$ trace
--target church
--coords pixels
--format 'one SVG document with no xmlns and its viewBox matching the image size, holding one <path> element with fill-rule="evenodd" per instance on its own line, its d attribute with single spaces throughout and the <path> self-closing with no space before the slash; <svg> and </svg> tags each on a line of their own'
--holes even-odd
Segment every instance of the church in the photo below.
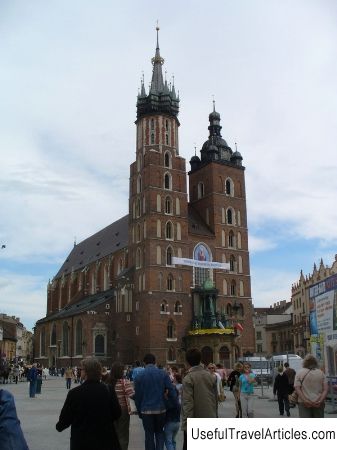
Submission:
<svg viewBox="0 0 337 450">
<path fill-rule="evenodd" d="M 152 63 L 152 80 L 147 93 L 143 81 L 137 99 L 136 136 L 136 160 L 130 164 L 129 213 L 73 247 L 60 269 L 48 284 L 46 316 L 37 321 L 35 331 L 35 361 L 45 366 L 77 366 L 85 356 L 95 356 L 108 366 L 117 360 L 127 364 L 140 360 L 149 352 L 155 354 L 158 364 L 182 366 L 185 362 L 185 351 L 195 346 L 201 350 L 203 363 L 219 363 L 231 368 L 238 357 L 255 352 L 248 243 L 247 212 L 243 159 L 239 151 L 233 151 L 221 134 L 220 115 L 214 107 L 205 123 L 205 141 L 198 155 L 191 156 L 188 174 L 185 159 L 179 155 L 179 112 L 180 100 L 173 85 L 169 85 L 162 75 L 164 60 L 161 56 L 157 29 L 157 44 Z"/>
</svg>

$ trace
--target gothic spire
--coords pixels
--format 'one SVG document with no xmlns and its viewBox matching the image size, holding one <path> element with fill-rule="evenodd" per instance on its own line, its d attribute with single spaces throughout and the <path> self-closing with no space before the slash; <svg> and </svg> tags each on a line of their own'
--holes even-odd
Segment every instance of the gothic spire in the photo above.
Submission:
<svg viewBox="0 0 337 450">
<path fill-rule="evenodd" d="M 153 93 L 158 94 L 163 92 L 164 90 L 164 86 L 162 70 L 162 66 L 164 62 L 164 59 L 160 56 L 159 39 L 159 28 L 157 25 L 156 29 L 157 33 L 157 43 L 156 48 L 155 57 L 152 58 L 153 69 L 151 85 L 151 89 L 150 93 Z"/>
</svg>

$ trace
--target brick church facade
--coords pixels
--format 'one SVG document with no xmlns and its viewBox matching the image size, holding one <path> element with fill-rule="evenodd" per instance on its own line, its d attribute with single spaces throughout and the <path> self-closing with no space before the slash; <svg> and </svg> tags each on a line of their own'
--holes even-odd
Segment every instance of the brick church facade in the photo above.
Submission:
<svg viewBox="0 0 337 450">
<path fill-rule="evenodd" d="M 251 295 L 244 167 L 241 154 L 231 149 L 221 135 L 220 116 L 214 106 L 209 118 L 209 135 L 200 152 L 200 156 L 193 155 L 190 161 L 190 171 L 186 174 L 186 160 L 179 155 L 179 99 L 173 86 L 164 81 L 162 71 L 163 60 L 160 54 L 157 29 L 157 45 L 155 55 L 152 59 L 153 68 L 151 85 L 147 94 L 143 82 L 137 100 L 136 139 L 136 160 L 130 165 L 129 214 L 123 217 L 75 246 L 48 287 L 46 317 L 37 321 L 35 335 L 35 360 L 46 366 L 76 366 L 84 356 L 94 355 L 107 365 L 116 360 L 129 363 L 142 358 L 146 352 L 155 353 L 159 364 L 183 364 L 186 350 L 190 347 L 200 347 L 204 362 L 215 361 L 231 367 L 237 357 L 255 350 Z M 221 264 L 216 266 L 213 262 L 226 263 L 226 271 Z"/>
</svg>

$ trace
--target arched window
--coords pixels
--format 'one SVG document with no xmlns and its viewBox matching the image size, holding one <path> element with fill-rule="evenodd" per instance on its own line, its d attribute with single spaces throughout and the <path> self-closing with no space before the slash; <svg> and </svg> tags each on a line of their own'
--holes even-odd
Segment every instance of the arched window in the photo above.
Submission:
<svg viewBox="0 0 337 450">
<path fill-rule="evenodd" d="M 170 174 L 168 173 L 166 173 L 164 177 L 164 188 L 170 190 L 172 189 L 172 178 Z"/>
<path fill-rule="evenodd" d="M 168 214 L 172 214 L 173 210 L 172 212 L 172 201 L 170 197 L 168 195 L 165 199 L 165 213 Z"/>
<path fill-rule="evenodd" d="M 171 247 L 168 247 L 166 253 L 166 265 L 172 266 L 173 251 Z"/>
<path fill-rule="evenodd" d="M 40 340 L 40 356 L 45 356 L 46 354 L 46 331 L 44 326 L 41 331 Z"/>
<path fill-rule="evenodd" d="M 159 265 L 161 265 L 161 248 L 162 247 L 158 246 L 156 248 L 156 263 Z"/>
<path fill-rule="evenodd" d="M 75 354 L 77 355 L 81 355 L 83 350 L 82 349 L 83 336 L 82 335 L 82 321 L 79 319 L 76 324 L 76 328 L 75 347 Z"/>
<path fill-rule="evenodd" d="M 171 153 L 167 151 L 166 153 L 165 151 L 164 160 L 164 166 L 167 168 L 171 168 Z"/>
<path fill-rule="evenodd" d="M 157 196 L 157 212 L 161 212 L 161 197 L 158 193 Z"/>
<path fill-rule="evenodd" d="M 238 232 L 237 237 L 238 244 L 238 248 L 241 249 L 242 245 L 241 234 L 242 233 Z"/>
<path fill-rule="evenodd" d="M 171 345 L 168 350 L 167 359 L 168 362 L 175 362 L 176 360 L 176 355 L 175 357 L 176 353 L 175 350 Z"/>
<path fill-rule="evenodd" d="M 204 183 L 203 182 L 199 182 L 198 185 L 198 199 L 203 198 L 205 194 L 204 185 Z"/>
<path fill-rule="evenodd" d="M 166 225 L 166 239 L 171 239 L 169 240 L 173 239 L 173 226 L 171 222 L 167 222 Z"/>
<path fill-rule="evenodd" d="M 234 196 L 234 185 L 233 181 L 229 178 L 227 178 L 225 184 L 225 193 L 230 196 Z"/>
<path fill-rule="evenodd" d="M 178 314 L 181 313 L 182 309 L 182 305 L 180 301 L 176 301 L 174 309 L 174 312 Z"/>
<path fill-rule="evenodd" d="M 166 300 L 163 300 L 163 301 L 160 306 L 160 312 L 163 313 L 167 313 L 168 311 L 168 305 Z"/>
<path fill-rule="evenodd" d="M 137 157 L 137 171 L 139 172 L 141 170 L 142 162 L 142 155 L 139 153 Z"/>
<path fill-rule="evenodd" d="M 137 248 L 136 255 L 136 267 L 139 268 L 141 267 L 141 249 L 139 248 Z"/>
<path fill-rule="evenodd" d="M 154 123 L 154 119 L 152 118 L 150 122 L 151 130 L 152 131 L 154 131 L 155 128 Z"/>
<path fill-rule="evenodd" d="M 174 287 L 174 282 L 172 274 L 169 274 L 167 278 L 167 290 L 169 291 L 173 291 Z"/>
<path fill-rule="evenodd" d="M 137 242 L 140 242 L 141 238 L 141 228 L 140 224 L 137 224 L 136 233 L 136 238 Z"/>
<path fill-rule="evenodd" d="M 235 296 L 236 294 L 236 284 L 235 280 L 233 280 L 231 281 L 230 290 L 230 294 L 231 296 Z"/>
<path fill-rule="evenodd" d="M 223 281 L 223 295 L 227 295 L 227 282 L 225 278 Z"/>
<path fill-rule="evenodd" d="M 52 346 L 56 346 L 56 324 L 53 324 L 52 327 L 51 336 L 50 345 Z"/>
<path fill-rule="evenodd" d="M 140 217 L 141 213 L 141 200 L 138 198 L 136 201 L 136 217 Z"/>
<path fill-rule="evenodd" d="M 174 339 L 175 337 L 175 326 L 173 321 L 171 320 L 170 319 L 167 325 L 167 338 L 170 339 Z"/>
<path fill-rule="evenodd" d="M 239 305 L 238 312 L 238 316 L 240 317 L 244 317 L 244 309 L 243 304 L 240 303 Z"/>
<path fill-rule="evenodd" d="M 104 355 L 104 348 L 105 340 L 103 335 L 99 334 L 95 337 L 95 355 L 99 356 Z"/>
<path fill-rule="evenodd" d="M 180 215 L 180 202 L 179 198 L 176 198 L 176 212 L 175 210 L 176 215 Z"/>
<path fill-rule="evenodd" d="M 234 272 L 235 270 L 235 257 L 232 255 L 230 255 L 230 271 Z"/>
<path fill-rule="evenodd" d="M 232 306 L 230 303 L 228 303 L 226 309 L 227 315 L 230 317 L 232 317 L 233 313 Z"/>
<path fill-rule="evenodd" d="M 162 290 L 163 280 L 163 274 L 160 272 L 158 276 L 158 288 L 160 292 Z"/>
<path fill-rule="evenodd" d="M 63 325 L 62 332 L 62 355 L 64 356 L 68 356 L 69 354 L 69 329 L 68 322 L 64 322 Z"/>
<path fill-rule="evenodd" d="M 227 224 L 233 224 L 233 212 L 231 208 L 228 208 L 227 213 Z"/>
<path fill-rule="evenodd" d="M 235 248 L 235 243 L 234 234 L 232 230 L 229 232 L 228 239 L 228 246 L 233 248 L 234 246 Z"/>
<path fill-rule="evenodd" d="M 181 226 L 179 222 L 176 225 L 176 230 L 177 230 L 176 234 L 176 238 L 177 240 L 181 240 Z"/>
<path fill-rule="evenodd" d="M 137 193 L 140 193 L 142 190 L 142 180 L 141 175 L 138 175 L 137 180 Z"/>
</svg>

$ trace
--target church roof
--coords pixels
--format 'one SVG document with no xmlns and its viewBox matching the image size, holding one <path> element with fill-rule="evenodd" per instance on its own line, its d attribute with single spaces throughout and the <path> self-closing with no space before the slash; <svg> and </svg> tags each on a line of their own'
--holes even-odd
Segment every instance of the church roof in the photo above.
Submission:
<svg viewBox="0 0 337 450">
<path fill-rule="evenodd" d="M 110 289 L 110 290 L 90 295 L 84 298 L 73 304 L 68 305 L 55 313 L 51 314 L 44 318 L 39 320 L 36 324 L 39 324 L 50 321 L 73 316 L 83 312 L 92 310 L 96 307 L 103 303 L 105 303 L 112 299 L 114 294 L 115 289 Z"/>
<path fill-rule="evenodd" d="M 126 215 L 78 244 L 76 244 L 54 278 L 57 279 L 72 272 L 84 268 L 87 264 L 92 263 L 108 255 L 112 254 L 128 245 L 128 225 L 129 215 Z"/>
</svg>

